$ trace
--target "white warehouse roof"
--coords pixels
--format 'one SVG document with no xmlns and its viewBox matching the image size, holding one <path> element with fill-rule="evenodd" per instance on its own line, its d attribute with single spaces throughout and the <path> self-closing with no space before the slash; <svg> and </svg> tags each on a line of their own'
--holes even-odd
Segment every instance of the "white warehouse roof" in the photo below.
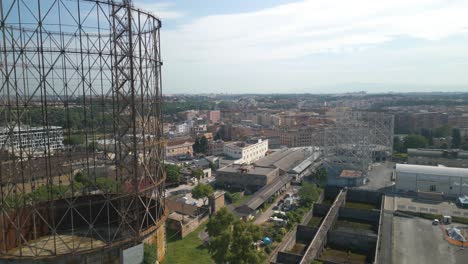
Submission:
<svg viewBox="0 0 468 264">
<path fill-rule="evenodd" d="M 396 173 L 410 173 L 417 174 L 436 175 L 445 176 L 464 177 L 468 178 L 468 168 L 458 168 L 448 167 L 426 166 L 422 165 L 402 164 L 396 164 Z"/>
</svg>

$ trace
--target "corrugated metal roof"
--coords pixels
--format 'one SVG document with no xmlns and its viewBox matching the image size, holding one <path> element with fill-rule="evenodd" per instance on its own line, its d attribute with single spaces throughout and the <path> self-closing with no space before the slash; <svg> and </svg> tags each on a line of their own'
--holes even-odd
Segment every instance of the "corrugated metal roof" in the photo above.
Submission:
<svg viewBox="0 0 468 264">
<path fill-rule="evenodd" d="M 404 164 L 396 164 L 396 172 L 399 173 L 408 173 L 419 174 L 434 175 L 447 176 L 464 177 L 468 178 L 468 169 L 464 168 L 443 167 L 429 166 L 420 165 Z"/>
<path fill-rule="evenodd" d="M 276 192 L 284 186 L 289 182 L 291 181 L 292 177 L 286 176 L 280 177 L 282 176 L 278 177 L 277 177 L 274 181 L 267 185 L 266 185 L 259 190 L 242 205 L 238 207 L 246 206 L 250 209 L 255 210 L 259 207 Z"/>
<path fill-rule="evenodd" d="M 450 150 L 438 149 L 410 149 L 412 148 L 408 149 L 408 155 L 411 156 L 432 157 L 442 158 L 457 159 L 468 159 L 468 151 L 459 150 L 455 149 Z M 451 153 L 456 153 L 456 156 L 452 156 L 453 154 Z"/>
</svg>

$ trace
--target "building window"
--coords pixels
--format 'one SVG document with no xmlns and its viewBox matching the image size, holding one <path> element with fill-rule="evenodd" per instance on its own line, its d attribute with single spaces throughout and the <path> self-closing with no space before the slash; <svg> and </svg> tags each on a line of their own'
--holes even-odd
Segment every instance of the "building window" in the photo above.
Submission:
<svg viewBox="0 0 468 264">
<path fill-rule="evenodd" d="M 436 190 L 436 185 L 430 185 L 430 190 L 431 192 L 435 192 Z"/>
</svg>

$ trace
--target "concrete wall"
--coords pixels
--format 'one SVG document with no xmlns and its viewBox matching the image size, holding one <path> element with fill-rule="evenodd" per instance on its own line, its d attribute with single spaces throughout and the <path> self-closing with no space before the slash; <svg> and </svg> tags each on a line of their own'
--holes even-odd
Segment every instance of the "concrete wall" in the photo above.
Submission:
<svg viewBox="0 0 468 264">
<path fill-rule="evenodd" d="M 339 193 L 341 191 L 342 187 L 332 186 L 326 186 L 324 190 L 325 199 L 328 200 L 334 200 Z"/>
<path fill-rule="evenodd" d="M 189 204 L 184 203 L 186 202 L 167 199 L 166 202 L 170 212 L 175 212 L 187 215 L 190 215 L 195 216 L 202 212 L 199 207 Z"/>
<path fill-rule="evenodd" d="M 349 189 L 347 193 L 347 197 L 346 200 L 352 202 L 370 203 L 374 204 L 379 208 L 381 203 L 382 197 L 382 193 L 374 191 L 361 190 L 353 189 Z"/>
<path fill-rule="evenodd" d="M 306 244 L 308 244 L 311 242 L 315 235 L 318 229 L 318 228 L 309 227 L 304 225 L 298 225 L 297 228 L 296 237 L 296 241 Z"/>
<path fill-rule="evenodd" d="M 276 263 L 279 264 L 299 264 L 303 256 L 301 255 L 296 254 L 287 252 L 279 252 L 278 254 Z"/>
<path fill-rule="evenodd" d="M 358 232 L 330 230 L 327 235 L 327 246 L 338 249 L 345 250 L 349 250 L 353 252 L 365 254 L 370 254 L 374 255 L 376 247 L 377 239 L 377 235 L 373 234 L 368 234 L 358 233 Z"/>
<path fill-rule="evenodd" d="M 278 245 L 275 249 L 270 255 L 268 262 L 272 263 L 276 263 L 278 253 L 281 252 L 285 252 L 283 251 L 289 250 L 295 245 L 296 241 L 296 236 L 299 228 L 299 232 L 303 232 L 305 229 L 310 227 L 305 226 L 310 220 L 313 213 L 313 208 L 311 208 L 303 218 L 300 225 L 297 226 L 286 234 L 283 239 L 280 245 Z M 318 202 L 322 202 L 324 197 L 323 193 L 323 191 L 318 200 Z M 316 228 L 314 228 L 314 229 L 316 233 Z M 304 239 L 308 239 L 308 237 Z M 303 226 L 301 227 L 298 226 Z"/>
<path fill-rule="evenodd" d="M 337 196 L 335 200 L 330 209 L 324 218 L 321 225 L 320 225 L 314 238 L 308 247 L 300 264 L 307 264 L 313 261 L 320 253 L 327 242 L 327 234 L 330 229 L 335 223 L 338 217 L 339 209 L 344 203 L 346 198 L 346 190 L 342 190 Z"/>
<path fill-rule="evenodd" d="M 331 206 L 326 204 L 314 204 L 313 211 L 313 215 L 316 216 L 321 216 L 319 217 L 325 216 L 328 212 Z"/>
<path fill-rule="evenodd" d="M 204 217 L 199 219 L 195 219 L 192 221 L 182 226 L 181 235 L 182 239 L 183 238 L 192 232 L 209 219 L 208 215 L 207 215 Z"/>
<path fill-rule="evenodd" d="M 380 211 L 376 210 L 367 210 L 350 208 L 342 207 L 339 210 L 339 218 L 346 218 L 363 221 L 376 223 L 377 224 L 379 220 L 380 215 Z"/>
</svg>

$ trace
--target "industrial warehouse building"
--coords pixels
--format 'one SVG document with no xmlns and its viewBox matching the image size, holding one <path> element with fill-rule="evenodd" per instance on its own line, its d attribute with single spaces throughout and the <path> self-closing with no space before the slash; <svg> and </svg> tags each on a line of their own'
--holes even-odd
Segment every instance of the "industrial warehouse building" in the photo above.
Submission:
<svg viewBox="0 0 468 264">
<path fill-rule="evenodd" d="M 428 166 L 404 164 L 396 164 L 396 179 L 395 190 L 398 192 L 429 192 L 440 193 L 446 196 L 459 197 L 464 195 L 468 195 L 468 169 L 464 168 L 459 168 Z"/>
<path fill-rule="evenodd" d="M 468 151 L 461 150 L 455 149 L 408 149 L 408 164 L 429 165 L 441 165 L 449 167 L 459 167 L 468 168 Z"/>
</svg>

